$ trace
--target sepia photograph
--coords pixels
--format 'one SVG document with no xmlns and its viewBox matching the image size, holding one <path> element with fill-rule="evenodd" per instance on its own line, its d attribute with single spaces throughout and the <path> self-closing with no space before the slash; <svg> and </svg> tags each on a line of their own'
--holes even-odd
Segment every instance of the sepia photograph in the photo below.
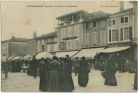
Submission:
<svg viewBox="0 0 138 93">
<path fill-rule="evenodd" d="M 136 93 L 138 88 L 137 68 L 138 58 L 137 52 L 138 40 L 138 1 L 128 1 L 124 0 L 120 1 L 115 0 L 81 1 L 72 1 L 68 0 L 50 1 L 40 1 L 42 0 L 34 1 L 29 1 L 24 0 L 20 1 L 12 1 L 4 0 L 0 2 L 1 22 L 1 92 L 92 92 L 94 93 L 99 92 L 104 93 L 108 92 L 127 93 Z"/>
</svg>

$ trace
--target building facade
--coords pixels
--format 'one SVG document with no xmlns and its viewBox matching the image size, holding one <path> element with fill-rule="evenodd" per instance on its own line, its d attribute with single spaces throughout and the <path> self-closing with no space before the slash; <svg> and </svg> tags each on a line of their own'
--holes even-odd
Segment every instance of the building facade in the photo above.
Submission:
<svg viewBox="0 0 138 93">
<path fill-rule="evenodd" d="M 57 32 L 51 32 L 53 33 L 49 33 L 45 35 L 40 36 L 35 39 L 37 44 L 36 47 L 37 45 L 37 52 L 44 52 L 42 51 L 51 52 L 52 53 L 57 51 Z"/>
<path fill-rule="evenodd" d="M 83 35 L 83 48 L 99 47 L 107 46 L 107 36 L 108 24 L 108 20 L 109 14 L 105 13 L 101 11 L 93 13 L 92 14 L 91 18 L 87 20 L 84 22 Z"/>
<path fill-rule="evenodd" d="M 133 25 L 134 25 L 133 21 L 134 23 L 133 15 L 134 17 L 133 8 L 129 9 L 126 9 L 128 10 L 121 11 L 117 13 L 110 15 L 109 19 L 108 34 L 108 45 L 119 45 L 117 46 L 124 44 L 122 45 L 127 44 L 129 45 L 131 41 L 134 36 Z"/>
<path fill-rule="evenodd" d="M 88 13 L 84 11 L 78 11 L 76 12 L 75 12 L 68 14 L 58 17 L 57 16 L 58 23 L 58 27 L 56 29 L 57 33 L 58 47 L 58 51 L 65 51 L 80 50 L 82 48 L 83 42 L 83 29 L 84 23 L 83 25 L 84 20 L 91 17 L 92 16 Z"/>
<path fill-rule="evenodd" d="M 79 50 L 83 48 L 97 47 L 106 46 L 107 44 L 107 36 L 108 24 L 108 20 L 109 14 L 105 13 L 101 11 L 97 12 L 91 14 L 83 11 L 78 11 L 65 15 L 61 16 L 57 18 L 60 22 L 58 23 L 58 27 L 55 29 L 57 30 L 58 46 L 59 51 L 66 51 Z"/>
<path fill-rule="evenodd" d="M 27 45 L 26 42 L 27 39 L 22 38 L 18 38 L 12 37 L 10 40 L 2 41 L 1 45 L 1 49 L 2 57 L 6 57 L 7 58 L 13 56 L 24 56 L 26 53 L 26 49 Z"/>
<path fill-rule="evenodd" d="M 37 43 L 35 39 L 33 38 L 34 39 L 30 39 L 26 41 L 27 46 L 26 49 L 26 54 L 35 54 L 37 51 Z"/>
</svg>

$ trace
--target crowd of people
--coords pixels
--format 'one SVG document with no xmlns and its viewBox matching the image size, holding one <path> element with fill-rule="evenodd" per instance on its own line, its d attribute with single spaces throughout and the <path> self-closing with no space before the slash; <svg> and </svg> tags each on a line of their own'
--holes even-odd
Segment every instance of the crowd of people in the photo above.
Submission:
<svg viewBox="0 0 138 93">
<path fill-rule="evenodd" d="M 40 91 L 59 92 L 70 92 L 74 90 L 75 89 L 72 77 L 72 72 L 74 72 L 75 76 L 78 76 L 78 83 L 80 87 L 86 87 L 88 83 L 89 79 L 89 73 L 90 71 L 95 69 L 97 70 L 101 70 L 101 74 L 105 80 L 104 84 L 110 86 L 117 86 L 117 80 L 115 75 L 117 71 L 122 72 L 128 71 L 133 73 L 136 72 L 136 68 L 134 68 L 134 66 L 132 71 L 128 69 L 127 70 L 124 66 L 125 70 L 121 71 L 120 71 L 120 65 L 118 61 L 118 55 L 116 54 L 102 54 L 102 55 L 95 57 L 95 59 L 94 60 L 88 59 L 84 57 L 80 58 L 76 57 L 77 58 L 71 59 L 67 54 L 65 57 L 61 57 L 59 58 L 55 56 L 52 59 L 48 58 L 44 59 L 43 57 L 41 60 L 36 60 L 34 56 L 32 62 L 34 64 L 29 66 L 32 68 L 33 77 L 34 75 L 35 79 L 39 71 L 40 81 L 40 85 L 39 87 Z M 137 89 L 137 78 L 136 80 L 137 73 L 135 73 L 134 89 Z M 123 69 L 122 65 L 121 67 L 121 70 Z"/>
<path fill-rule="evenodd" d="M 40 79 L 39 90 L 45 92 L 45 91 L 50 92 L 70 92 L 74 90 L 75 88 L 73 81 L 72 74 L 73 72 L 78 78 L 78 83 L 80 87 L 86 87 L 89 81 L 89 74 L 91 71 L 92 70 L 99 70 L 101 71 L 101 75 L 105 80 L 104 84 L 110 86 L 117 86 L 117 82 L 116 75 L 115 75 L 117 71 L 121 73 L 126 72 L 135 73 L 134 84 L 134 89 L 137 89 L 137 72 L 136 61 L 133 60 L 133 62 L 128 59 L 124 57 L 124 58 L 118 54 L 114 53 L 105 54 L 99 54 L 93 59 L 85 58 L 84 56 L 80 58 L 76 57 L 77 58 L 72 58 L 67 55 L 64 57 L 59 57 L 53 56 L 53 58 L 43 58 L 39 60 L 36 59 L 34 55 L 33 59 L 28 62 L 26 61 L 22 61 L 22 65 L 20 62 L 20 69 L 23 68 L 23 72 L 27 72 L 28 75 L 31 75 L 35 77 L 33 78 L 37 78 L 37 76 L 40 76 Z M 15 64 L 16 63 L 12 64 L 15 65 Z M 18 69 L 14 67 L 16 69 L 16 70 Z"/>
</svg>

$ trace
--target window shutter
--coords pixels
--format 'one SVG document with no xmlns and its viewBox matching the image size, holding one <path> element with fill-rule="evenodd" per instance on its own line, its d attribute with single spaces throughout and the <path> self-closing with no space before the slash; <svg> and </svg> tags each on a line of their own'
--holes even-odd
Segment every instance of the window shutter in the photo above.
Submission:
<svg viewBox="0 0 138 93">
<path fill-rule="evenodd" d="M 121 17 L 121 23 L 124 23 L 124 17 Z"/>
<path fill-rule="evenodd" d="M 132 40 L 132 27 L 129 27 L 129 39 Z"/>
<path fill-rule="evenodd" d="M 109 30 L 109 42 L 111 42 L 111 30 Z"/>
</svg>

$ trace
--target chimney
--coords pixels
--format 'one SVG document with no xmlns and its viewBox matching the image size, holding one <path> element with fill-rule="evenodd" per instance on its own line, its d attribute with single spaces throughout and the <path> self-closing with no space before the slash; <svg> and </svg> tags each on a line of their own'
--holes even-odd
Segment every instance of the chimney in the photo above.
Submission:
<svg viewBox="0 0 138 93">
<path fill-rule="evenodd" d="M 120 1 L 120 11 L 123 11 L 124 9 L 124 1 Z"/>
<path fill-rule="evenodd" d="M 35 30 L 33 33 L 33 38 L 36 38 L 37 36 L 37 34 Z"/>
</svg>

